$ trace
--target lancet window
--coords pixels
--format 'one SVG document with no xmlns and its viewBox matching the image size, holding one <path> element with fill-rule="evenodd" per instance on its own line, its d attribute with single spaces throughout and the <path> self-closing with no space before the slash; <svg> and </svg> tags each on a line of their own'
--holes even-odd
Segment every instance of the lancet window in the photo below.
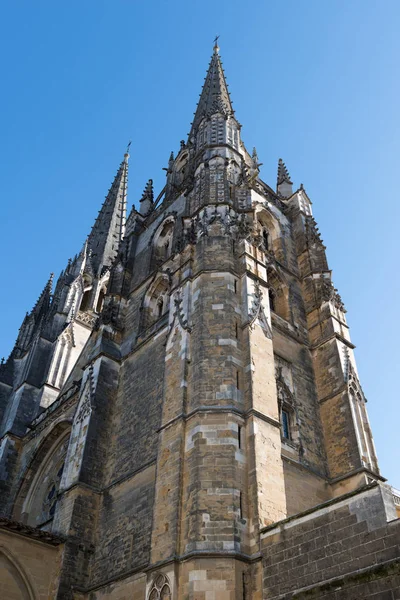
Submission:
<svg viewBox="0 0 400 600">
<path fill-rule="evenodd" d="M 296 443 L 299 439 L 294 395 L 289 385 L 291 385 L 291 364 L 277 356 L 275 357 L 276 369 L 276 380 L 278 403 L 282 441 Z"/>
</svg>

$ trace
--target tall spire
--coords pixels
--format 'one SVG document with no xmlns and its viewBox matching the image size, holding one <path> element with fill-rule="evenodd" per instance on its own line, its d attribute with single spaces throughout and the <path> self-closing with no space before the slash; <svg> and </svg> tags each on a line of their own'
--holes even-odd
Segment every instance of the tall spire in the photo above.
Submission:
<svg viewBox="0 0 400 600">
<path fill-rule="evenodd" d="M 214 41 L 213 53 L 195 114 L 192 126 L 192 133 L 196 130 L 200 122 L 204 116 L 209 116 L 217 112 L 227 115 L 234 113 L 233 109 L 219 53 L 219 47 L 217 42 L 219 35 Z"/>
<path fill-rule="evenodd" d="M 118 250 L 119 245 L 124 236 L 125 231 L 128 177 L 128 165 L 129 153 L 127 151 L 111 186 L 90 234 L 88 238 L 88 246 L 92 252 L 91 261 L 96 274 L 105 267 L 110 267 Z"/>
</svg>

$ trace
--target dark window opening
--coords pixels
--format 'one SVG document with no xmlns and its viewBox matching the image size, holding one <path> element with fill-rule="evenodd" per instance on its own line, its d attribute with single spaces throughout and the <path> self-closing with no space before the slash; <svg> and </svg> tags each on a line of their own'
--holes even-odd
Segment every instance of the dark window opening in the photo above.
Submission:
<svg viewBox="0 0 400 600">
<path fill-rule="evenodd" d="M 157 315 L 159 319 L 163 314 L 164 303 L 163 298 L 159 298 L 157 302 Z"/>
<path fill-rule="evenodd" d="M 267 230 L 265 228 L 263 231 L 263 240 L 265 252 L 269 250 L 269 234 Z"/>
<path fill-rule="evenodd" d="M 101 290 L 99 294 L 97 303 L 96 308 L 96 312 L 99 313 L 101 312 L 103 307 L 105 295 L 105 291 L 103 290 Z"/>
<path fill-rule="evenodd" d="M 276 307 L 275 304 L 275 295 L 273 291 L 274 290 L 269 289 L 268 293 L 269 297 L 270 310 L 275 312 Z"/>
<path fill-rule="evenodd" d="M 91 290 L 88 290 L 84 292 L 81 302 L 80 306 L 80 310 L 83 311 L 87 310 L 89 307 L 90 302 L 90 298 Z"/>
<path fill-rule="evenodd" d="M 284 438 L 289 440 L 291 439 L 290 434 L 290 423 L 289 414 L 286 410 L 282 410 L 281 412 L 282 428 L 282 433 Z"/>
</svg>

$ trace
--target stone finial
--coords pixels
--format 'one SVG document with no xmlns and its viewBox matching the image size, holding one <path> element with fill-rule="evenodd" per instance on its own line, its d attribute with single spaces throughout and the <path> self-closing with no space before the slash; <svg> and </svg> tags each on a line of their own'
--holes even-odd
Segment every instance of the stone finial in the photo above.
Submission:
<svg viewBox="0 0 400 600">
<path fill-rule="evenodd" d="M 145 215 L 149 214 L 153 207 L 154 201 L 153 180 L 149 179 L 147 183 L 143 192 L 142 197 L 140 201 L 140 214 Z"/>
<path fill-rule="evenodd" d="M 291 196 L 293 192 L 292 185 L 293 185 L 287 168 L 285 164 L 281 158 L 280 158 L 278 162 L 277 183 L 277 193 L 282 196 L 287 197 Z"/>
</svg>

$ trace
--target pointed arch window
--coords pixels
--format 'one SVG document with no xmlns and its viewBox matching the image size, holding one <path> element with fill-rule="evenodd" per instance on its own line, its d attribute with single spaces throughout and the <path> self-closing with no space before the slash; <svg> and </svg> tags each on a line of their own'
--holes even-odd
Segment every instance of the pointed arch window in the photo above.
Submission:
<svg viewBox="0 0 400 600">
<path fill-rule="evenodd" d="M 172 246 L 174 227 L 174 219 L 169 218 L 166 222 L 165 221 L 159 229 L 154 238 L 154 257 L 157 264 L 161 263 L 168 259 L 171 254 L 172 250 Z"/>
<path fill-rule="evenodd" d="M 154 324 L 168 313 L 169 303 L 169 283 L 168 278 L 164 276 L 165 277 L 159 277 L 149 289 L 144 299 L 143 308 L 143 312 L 142 329 L 146 329 Z"/>
<path fill-rule="evenodd" d="M 23 506 L 22 511 L 25 516 L 25 522 L 31 526 L 48 528 L 48 524 L 53 518 L 55 513 L 60 485 L 63 472 L 69 442 L 70 430 L 58 441 L 56 442 L 39 465 L 28 492 Z"/>
</svg>

